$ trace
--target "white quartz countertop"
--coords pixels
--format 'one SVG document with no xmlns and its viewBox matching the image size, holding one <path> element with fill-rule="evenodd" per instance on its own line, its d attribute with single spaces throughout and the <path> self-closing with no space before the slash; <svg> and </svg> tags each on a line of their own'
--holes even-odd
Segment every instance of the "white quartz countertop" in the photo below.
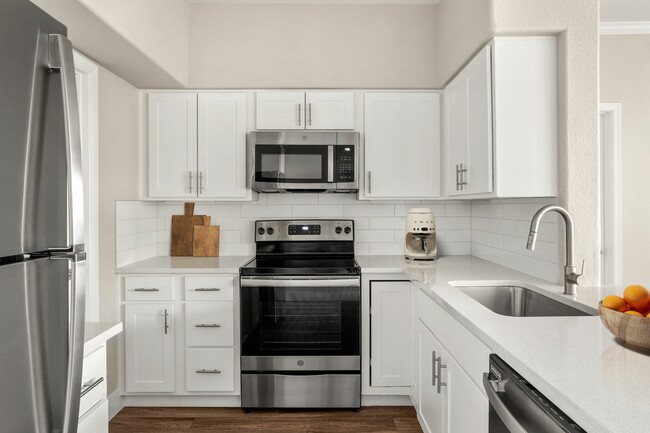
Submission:
<svg viewBox="0 0 650 433">
<path fill-rule="evenodd" d="M 122 332 L 123 328 L 122 322 L 85 322 L 84 345 L 84 353 L 87 354 L 93 351 L 98 347 L 105 343 L 106 341 Z"/>
<path fill-rule="evenodd" d="M 161 273 L 210 273 L 239 274 L 239 268 L 252 259 L 252 256 L 233 256 L 211 257 L 180 257 L 159 256 L 144 260 L 116 268 L 116 273 L 121 274 L 138 274 Z"/>
<path fill-rule="evenodd" d="M 520 318 L 499 315 L 489 310 L 460 291 L 456 286 L 469 285 L 504 285 L 519 284 L 538 287 L 547 291 L 550 296 L 583 309 L 596 308 L 599 299 L 607 293 L 620 292 L 621 288 L 579 287 L 577 297 L 562 296 L 562 287 L 544 282 L 526 275 L 472 256 L 443 257 L 432 263 L 407 263 L 400 257 L 395 257 L 396 261 L 402 260 L 404 274 L 474 334 L 576 422 L 590 433 L 649 431 L 650 427 L 650 356 L 638 353 L 620 346 L 606 328 L 602 325 L 598 316 L 572 317 L 534 317 Z"/>
</svg>

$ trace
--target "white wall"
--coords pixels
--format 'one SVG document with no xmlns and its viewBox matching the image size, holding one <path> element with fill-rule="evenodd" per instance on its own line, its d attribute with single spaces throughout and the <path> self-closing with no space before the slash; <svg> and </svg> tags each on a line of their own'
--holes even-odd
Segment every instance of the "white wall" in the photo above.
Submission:
<svg viewBox="0 0 650 433">
<path fill-rule="evenodd" d="M 259 194 L 259 201 L 250 203 L 223 203 L 213 204 L 197 203 L 195 214 L 211 215 L 212 224 L 220 225 L 220 256 L 251 256 L 255 255 L 254 224 L 257 219 L 320 218 L 346 218 L 355 220 L 355 255 L 403 255 L 405 216 L 411 207 L 431 207 L 436 218 L 438 250 L 440 255 L 464 255 L 470 253 L 470 203 L 458 201 L 440 201 L 434 202 L 416 201 L 366 202 L 356 200 L 355 194 Z M 184 213 L 182 203 L 119 201 L 117 205 L 117 261 L 119 266 L 157 255 L 169 255 L 171 235 L 171 216 Z M 152 251 L 152 229 L 157 220 L 157 250 Z M 152 209 L 153 204 L 157 206 L 157 210 Z"/>
<path fill-rule="evenodd" d="M 567 207 L 575 222 L 575 244 L 576 260 L 585 259 L 585 273 L 580 284 L 595 284 L 599 281 L 600 267 L 599 179 L 598 123 L 598 0 L 548 0 L 544 1 L 528 0 L 491 0 L 493 26 L 496 34 L 525 34 L 558 33 L 558 100 L 559 192 L 558 203 Z"/>
<path fill-rule="evenodd" d="M 439 86 L 443 87 L 471 57 L 473 53 L 485 45 L 492 36 L 490 9 L 490 2 L 486 0 L 441 0 L 437 7 L 437 31 L 436 44 L 438 57 L 437 62 L 437 75 Z"/>
<path fill-rule="evenodd" d="M 436 7 L 432 5 L 268 4 L 192 4 L 190 10 L 190 87 L 201 88 L 433 88 L 437 85 L 436 72 Z"/>
<path fill-rule="evenodd" d="M 650 35 L 605 35 L 600 37 L 600 102 L 621 103 L 622 111 L 622 245 L 622 282 L 626 284 L 638 283 L 646 285 L 650 283 L 650 267 L 648 263 L 647 247 L 650 243 L 650 225 L 647 220 L 650 210 L 650 179 L 647 175 L 650 150 Z"/>
<path fill-rule="evenodd" d="M 180 83 L 186 85 L 188 81 L 188 66 L 189 6 L 186 0 L 79 0 L 91 11 L 153 61 L 166 71 Z"/>
</svg>

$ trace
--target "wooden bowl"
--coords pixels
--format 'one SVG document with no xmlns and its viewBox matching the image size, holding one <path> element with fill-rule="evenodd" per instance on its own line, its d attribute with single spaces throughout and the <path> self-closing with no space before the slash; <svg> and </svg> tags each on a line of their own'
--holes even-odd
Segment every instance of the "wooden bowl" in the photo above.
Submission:
<svg viewBox="0 0 650 433">
<path fill-rule="evenodd" d="M 632 349 L 646 353 L 650 353 L 650 318 L 635 316 L 619 312 L 602 306 L 600 301 L 598 309 L 601 320 L 605 326 L 611 333 L 617 337 L 617 341 L 621 344 Z"/>
</svg>

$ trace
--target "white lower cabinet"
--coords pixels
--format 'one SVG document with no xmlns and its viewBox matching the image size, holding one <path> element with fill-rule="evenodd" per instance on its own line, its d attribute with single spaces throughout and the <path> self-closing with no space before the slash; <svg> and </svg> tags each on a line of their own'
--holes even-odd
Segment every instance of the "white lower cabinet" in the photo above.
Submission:
<svg viewBox="0 0 650 433">
<path fill-rule="evenodd" d="M 84 416 L 80 418 L 77 430 L 77 433 L 109 433 L 108 405 L 108 401 L 106 399 L 100 403 Z"/>
<path fill-rule="evenodd" d="M 229 348 L 186 348 L 186 391 L 200 391 L 225 392 L 234 390 L 234 358 L 233 349 Z"/>
<path fill-rule="evenodd" d="M 371 318 L 371 386 L 409 386 L 409 364 L 404 362 L 404 354 L 408 352 L 409 340 L 403 337 L 409 333 L 409 311 L 410 307 L 409 298 L 409 281 L 371 281 L 370 286 Z"/>
<path fill-rule="evenodd" d="M 416 336 L 410 350 L 411 361 L 416 360 L 418 376 L 411 384 L 411 395 L 418 395 L 416 406 L 419 421 L 424 432 L 429 433 L 488 433 L 489 402 L 481 386 L 482 373 L 487 370 L 490 350 L 430 298 L 411 283 L 411 296 L 414 300 L 411 311 L 417 310 L 411 319 Z"/>
<path fill-rule="evenodd" d="M 239 395 L 239 322 L 237 306 L 238 292 L 236 275 L 173 275 L 125 276 L 123 284 L 125 336 L 125 395 L 146 395 L 152 397 L 152 405 L 156 404 L 154 399 L 161 396 Z M 134 287 L 156 287 L 153 282 L 167 281 L 169 292 L 166 297 L 170 302 L 149 302 L 147 296 L 153 301 L 159 299 L 161 291 L 138 292 L 137 302 L 132 301 Z"/>
<path fill-rule="evenodd" d="M 130 303 L 125 305 L 124 312 L 126 355 L 126 392 L 173 392 L 175 388 L 174 375 L 174 332 L 173 321 L 174 305 L 170 303 Z"/>
<path fill-rule="evenodd" d="M 79 409 L 79 420 L 77 433 L 108 433 L 108 409 L 106 375 L 106 346 L 102 345 L 91 353 L 84 354 L 82 373 L 82 384 Z"/>
</svg>

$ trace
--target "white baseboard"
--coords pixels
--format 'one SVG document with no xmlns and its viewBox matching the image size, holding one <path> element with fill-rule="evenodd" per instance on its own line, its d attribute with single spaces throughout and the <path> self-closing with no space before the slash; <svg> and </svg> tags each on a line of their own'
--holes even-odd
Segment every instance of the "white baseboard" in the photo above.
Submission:
<svg viewBox="0 0 650 433">
<path fill-rule="evenodd" d="M 109 408 L 108 410 L 109 414 L 109 420 L 111 419 L 125 407 L 124 398 L 120 393 L 119 389 L 110 394 L 108 398 Z"/>
<path fill-rule="evenodd" d="M 123 406 L 142 407 L 241 407 L 241 399 L 239 395 L 216 396 L 200 395 L 202 396 L 186 395 L 128 395 L 122 397 L 124 402 Z"/>
<path fill-rule="evenodd" d="M 410 396 L 406 395 L 362 395 L 362 406 L 413 406 Z"/>
</svg>

